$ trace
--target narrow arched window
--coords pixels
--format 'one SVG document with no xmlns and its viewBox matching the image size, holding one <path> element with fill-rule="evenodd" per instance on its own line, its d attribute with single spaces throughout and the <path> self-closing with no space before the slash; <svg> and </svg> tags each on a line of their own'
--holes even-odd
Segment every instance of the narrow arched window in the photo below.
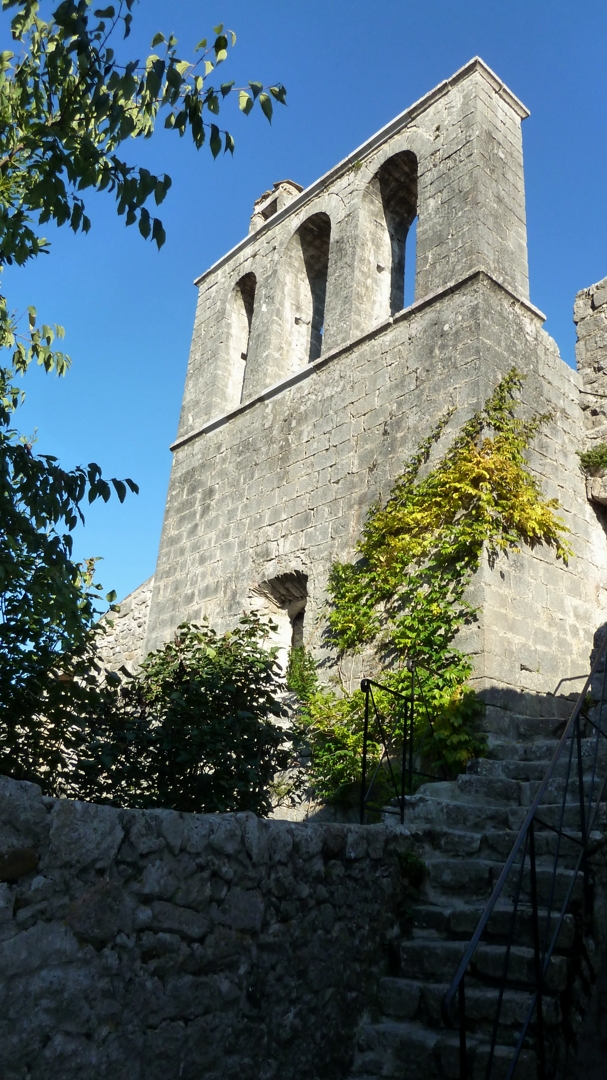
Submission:
<svg viewBox="0 0 607 1080">
<path fill-rule="evenodd" d="M 368 326 L 373 325 L 403 309 L 405 302 L 405 251 L 408 232 L 417 214 L 417 159 L 411 151 L 403 151 L 385 161 L 368 184 L 362 201 L 361 246 L 365 253 L 366 269 L 365 282 L 368 310 Z"/>
<path fill-rule="evenodd" d="M 318 213 L 307 219 L 299 228 L 287 245 L 284 258 L 285 272 L 285 348 L 287 352 L 286 365 L 287 370 L 294 371 L 319 358 L 322 352 L 331 227 L 330 219 L 326 213 Z"/>
<path fill-rule="evenodd" d="M 256 279 L 253 273 L 249 272 L 238 281 L 232 292 L 229 309 L 228 384 L 226 393 L 228 409 L 236 407 L 241 402 L 245 370 L 248 354 L 255 299 Z"/>
</svg>

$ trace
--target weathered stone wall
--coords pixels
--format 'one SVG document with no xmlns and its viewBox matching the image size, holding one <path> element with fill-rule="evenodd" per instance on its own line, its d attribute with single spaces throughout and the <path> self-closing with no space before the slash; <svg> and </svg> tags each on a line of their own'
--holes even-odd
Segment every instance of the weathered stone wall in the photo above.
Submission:
<svg viewBox="0 0 607 1080">
<path fill-rule="evenodd" d="M 253 403 L 208 430 L 175 456 L 148 635 L 149 647 L 167 637 L 186 612 L 196 620 L 205 612 L 220 628 L 231 625 L 245 606 L 264 606 L 254 587 L 263 580 L 294 571 L 307 575 L 306 644 L 321 654 L 321 615 L 330 563 L 336 558 L 351 558 L 367 506 L 381 493 L 385 495 L 403 463 L 447 407 L 457 406 L 448 433 L 458 429 L 513 364 L 527 374 L 523 400 L 536 411 L 553 411 L 554 417 L 535 442 L 529 458 L 547 496 L 559 497 L 577 556 L 567 568 L 541 547 L 508 556 L 492 568 L 485 563 L 472 598 L 481 605 L 481 620 L 463 642 L 475 655 L 478 678 L 486 685 L 501 685 L 543 693 L 553 690 L 559 679 L 586 672 L 594 628 L 604 620 L 605 536 L 587 499 L 576 455 L 582 422 L 577 375 L 564 364 L 535 311 L 485 275 L 477 273 L 456 289 L 405 311 L 371 335 L 309 367 L 300 381 Z"/>
<path fill-rule="evenodd" d="M 36 786 L 0 777 L 0 1031 L 0 1075 L 3 1080 L 191 1080 L 324 1080 L 347 1075 L 356 1025 L 371 1000 L 402 901 L 398 853 L 410 847 L 408 832 L 398 828 L 268 822 L 249 814 L 197 816 L 167 811 L 133 811 L 42 797 Z"/>
<path fill-rule="evenodd" d="M 585 442 L 590 448 L 594 443 L 607 441 L 607 277 L 601 281 L 579 292 L 576 296 L 574 308 L 574 320 L 577 330 L 576 361 L 581 380 L 581 402 L 585 425 Z"/>
<path fill-rule="evenodd" d="M 101 631 L 98 636 L 97 652 L 100 663 L 109 670 L 116 671 L 123 667 L 133 674 L 138 668 L 145 655 L 144 650 L 154 578 L 152 576 L 120 602 L 118 612 L 111 612 L 100 619 Z"/>
<path fill-rule="evenodd" d="M 553 341 L 542 329 L 543 316 L 528 302 L 525 219 L 520 123 L 527 111 L 480 61 L 475 61 L 415 105 L 324 178 L 292 200 L 200 279 L 198 308 L 151 607 L 146 648 L 158 647 L 184 618 L 198 620 L 205 614 L 218 629 L 230 627 L 244 609 L 267 606 L 267 581 L 306 581 L 304 644 L 322 658 L 322 610 L 330 564 L 336 559 L 351 559 L 368 504 L 387 493 L 404 462 L 449 406 L 456 409 L 439 451 L 514 364 L 527 378 L 523 395 L 527 408 L 553 415 L 530 452 L 530 463 L 546 495 L 559 498 L 576 555 L 567 568 L 539 546 L 482 567 L 471 596 L 480 609 L 479 625 L 466 632 L 461 644 L 475 656 L 477 685 L 490 693 L 497 687 L 544 694 L 587 671 L 594 630 L 607 616 L 605 531 L 588 501 L 577 458 L 584 431 L 579 376 L 564 364 Z M 331 225 L 321 357 L 294 372 L 284 371 L 292 327 L 285 322 L 286 291 L 294 270 L 285 254 L 298 229 L 314 215 L 328 215 Z M 378 297 L 390 300 L 385 278 L 386 221 L 381 222 L 381 191 L 370 201 L 367 193 L 382 169 L 407 159 L 409 192 L 413 192 L 412 154 L 417 161 L 417 259 L 415 304 L 378 322 Z M 256 275 L 255 303 L 247 352 L 231 357 L 229 324 L 230 296 L 245 274 Z M 225 396 L 235 361 L 245 366 L 242 404 L 227 412 Z M 289 638 L 288 613 L 269 606 L 268 611 L 281 622 L 280 643 Z"/>
</svg>

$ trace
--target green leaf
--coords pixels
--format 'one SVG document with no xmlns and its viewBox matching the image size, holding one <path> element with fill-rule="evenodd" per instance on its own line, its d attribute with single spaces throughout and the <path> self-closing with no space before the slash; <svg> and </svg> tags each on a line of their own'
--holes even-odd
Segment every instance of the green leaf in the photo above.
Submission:
<svg viewBox="0 0 607 1080">
<path fill-rule="evenodd" d="M 165 38 L 162 33 L 158 32 L 154 36 L 151 43 L 151 48 L 155 48 L 159 44 L 165 42 Z"/>
<path fill-rule="evenodd" d="M 113 477 L 111 482 L 114 487 L 120 503 L 124 502 L 126 495 L 126 486 L 124 482 Z"/>
<path fill-rule="evenodd" d="M 93 13 L 96 18 L 105 19 L 111 19 L 115 18 L 115 8 L 112 6 L 108 6 L 107 8 L 101 9 L 96 9 Z"/>
<path fill-rule="evenodd" d="M 150 215 L 145 207 L 140 210 L 140 216 L 138 226 L 140 232 L 144 239 L 148 239 L 151 232 L 151 226 Z"/>
<path fill-rule="evenodd" d="M 251 89 L 254 99 L 256 99 L 258 95 L 262 92 L 263 88 L 263 84 L 259 82 L 248 82 Z"/>
<path fill-rule="evenodd" d="M 225 98 L 231 91 L 235 84 L 235 80 L 231 80 L 233 81 L 221 84 L 220 89 L 221 94 Z"/>
<path fill-rule="evenodd" d="M 273 112 L 273 107 L 271 97 L 266 93 L 264 92 L 259 95 L 259 101 L 262 111 L 268 120 L 271 123 Z"/>
<path fill-rule="evenodd" d="M 166 234 L 161 222 L 159 219 L 153 218 L 152 238 L 156 243 L 159 250 L 164 244 L 166 240 Z"/>
<path fill-rule="evenodd" d="M 216 158 L 222 149 L 222 141 L 218 127 L 214 123 L 211 126 L 211 134 L 209 144 L 214 158 Z"/>
<path fill-rule="evenodd" d="M 224 153 L 229 151 L 232 155 L 234 153 L 235 143 L 233 137 L 227 132 L 225 132 L 225 148 Z"/>
<path fill-rule="evenodd" d="M 272 95 L 278 102 L 282 104 L 286 104 L 286 88 L 281 84 L 276 85 L 278 86 L 273 86 L 268 89 Z"/>
<path fill-rule="evenodd" d="M 216 35 L 220 35 L 222 33 L 223 29 L 223 24 L 219 24 L 219 25 L 213 28 L 213 30 Z"/>
<path fill-rule="evenodd" d="M 251 96 L 244 90 L 239 91 L 239 109 L 247 115 L 251 112 L 254 102 Z"/>
<path fill-rule="evenodd" d="M 197 52 L 207 47 L 207 38 L 202 38 L 195 47 L 195 52 Z"/>
</svg>

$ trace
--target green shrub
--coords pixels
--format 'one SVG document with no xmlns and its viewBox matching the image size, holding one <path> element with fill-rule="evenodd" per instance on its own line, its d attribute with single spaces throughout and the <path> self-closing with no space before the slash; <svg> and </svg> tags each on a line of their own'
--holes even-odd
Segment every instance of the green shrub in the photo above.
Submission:
<svg viewBox="0 0 607 1080">
<path fill-rule="evenodd" d="M 307 701 L 318 688 L 318 679 L 316 671 L 316 665 L 312 656 L 304 647 L 295 647 L 290 649 L 286 677 L 286 684 L 288 689 L 299 697 L 301 701 Z"/>
<path fill-rule="evenodd" d="M 607 469 L 607 443 L 599 443 L 591 449 L 583 452 L 578 451 L 577 453 L 582 469 L 587 476 L 602 476 Z"/>
<path fill-rule="evenodd" d="M 182 625 L 167 645 L 148 656 L 138 677 L 99 685 L 94 677 L 58 680 L 57 687 L 63 687 L 63 699 L 48 700 L 43 711 L 51 716 L 39 728 L 58 731 L 59 736 L 38 747 L 35 774 L 46 792 L 134 807 L 165 807 L 187 812 L 244 811 L 266 814 L 271 808 L 271 783 L 276 773 L 285 768 L 291 758 L 286 734 L 275 721 L 285 713 L 280 699 L 285 685 L 273 650 L 263 647 L 272 626 L 254 613 L 242 618 L 237 628 L 221 636 L 207 626 Z M 59 754 L 61 768 L 53 772 Z M 8 759 L 8 774 L 15 774 Z"/>
</svg>

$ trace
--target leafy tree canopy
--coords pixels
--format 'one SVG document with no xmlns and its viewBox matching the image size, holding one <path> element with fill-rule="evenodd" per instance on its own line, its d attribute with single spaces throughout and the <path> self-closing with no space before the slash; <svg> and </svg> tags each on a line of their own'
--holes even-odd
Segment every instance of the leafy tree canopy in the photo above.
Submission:
<svg viewBox="0 0 607 1080">
<path fill-rule="evenodd" d="M 233 137 L 217 125 L 222 101 L 236 92 L 239 109 L 247 115 L 256 103 L 270 121 L 274 102 L 285 103 L 285 87 L 252 82 L 240 89 L 217 75 L 236 39 L 220 25 L 198 43 L 193 58 L 183 59 L 174 36 L 154 35 L 149 56 L 142 62 L 123 54 L 130 33 L 135 0 L 119 0 L 113 5 L 93 9 L 90 0 L 63 0 L 46 19 L 37 0 L 2 0 L 2 11 L 10 16 L 13 48 L 0 53 L 0 274 L 6 265 L 21 266 L 50 248 L 43 228 L 49 222 L 85 233 L 92 226 L 85 207 L 86 191 L 108 192 L 127 225 L 136 224 L 143 238 L 161 247 L 166 235 L 156 212 L 171 186 L 170 177 L 128 164 L 123 153 L 129 141 L 150 138 L 162 113 L 165 127 L 192 138 L 197 149 L 207 143 L 213 156 L 235 149 Z M 64 336 L 61 326 L 39 325 L 34 307 L 19 317 L 0 293 L 0 345 L 7 360 L 0 368 L 0 763 L 3 770 L 31 778 L 43 741 L 56 747 L 52 768 L 65 764 L 65 749 L 49 717 L 69 712 L 67 697 L 82 703 L 91 688 L 83 671 L 101 593 L 94 579 L 94 563 L 81 567 L 72 561 L 72 532 L 87 502 L 138 491 L 132 479 L 106 481 L 95 462 L 66 472 L 52 455 L 35 455 L 30 440 L 19 434 L 12 419 L 24 395 L 15 383 L 32 362 L 64 376 L 71 360 L 56 344 Z M 43 701 L 47 709 L 47 721 L 40 719 Z M 63 682 L 56 668 L 61 656 Z"/>
<path fill-rule="evenodd" d="M 39 230 L 49 221 L 86 233 L 90 228 L 83 193 L 88 189 L 110 192 L 127 225 L 136 223 L 143 237 L 162 247 L 166 234 L 154 210 L 164 199 L 172 183 L 168 175 L 156 176 L 146 169 L 129 165 L 120 153 L 125 141 L 151 137 L 162 112 L 165 126 L 182 136 L 188 131 L 198 149 L 206 142 L 215 158 L 222 150 L 234 152 L 234 138 L 216 123 L 223 99 L 236 92 L 240 109 L 247 115 L 257 102 L 270 121 L 274 102 L 285 103 L 285 88 L 280 84 L 266 88 L 256 81 L 236 90 L 233 81 L 217 81 L 218 70 L 236 41 L 234 33 L 216 25 L 210 38 L 199 41 L 193 59 L 180 59 L 176 37 L 157 33 L 152 40 L 152 51 L 143 63 L 116 53 L 116 38 L 129 38 L 135 0 L 120 0 L 114 5 L 91 10 L 91 0 L 62 0 L 49 20 L 41 18 L 38 0 L 2 0 L 2 10 L 16 9 L 10 26 L 16 50 L 0 53 L 0 265 L 19 264 L 49 249 L 49 243 Z M 32 359 L 63 374 L 69 361 L 63 354 L 52 349 L 53 334 L 48 326 L 37 332 L 31 308 L 29 334 L 20 335 L 3 299 L 0 303 L 0 346 L 11 348 L 14 368 L 22 372 Z"/>
</svg>

